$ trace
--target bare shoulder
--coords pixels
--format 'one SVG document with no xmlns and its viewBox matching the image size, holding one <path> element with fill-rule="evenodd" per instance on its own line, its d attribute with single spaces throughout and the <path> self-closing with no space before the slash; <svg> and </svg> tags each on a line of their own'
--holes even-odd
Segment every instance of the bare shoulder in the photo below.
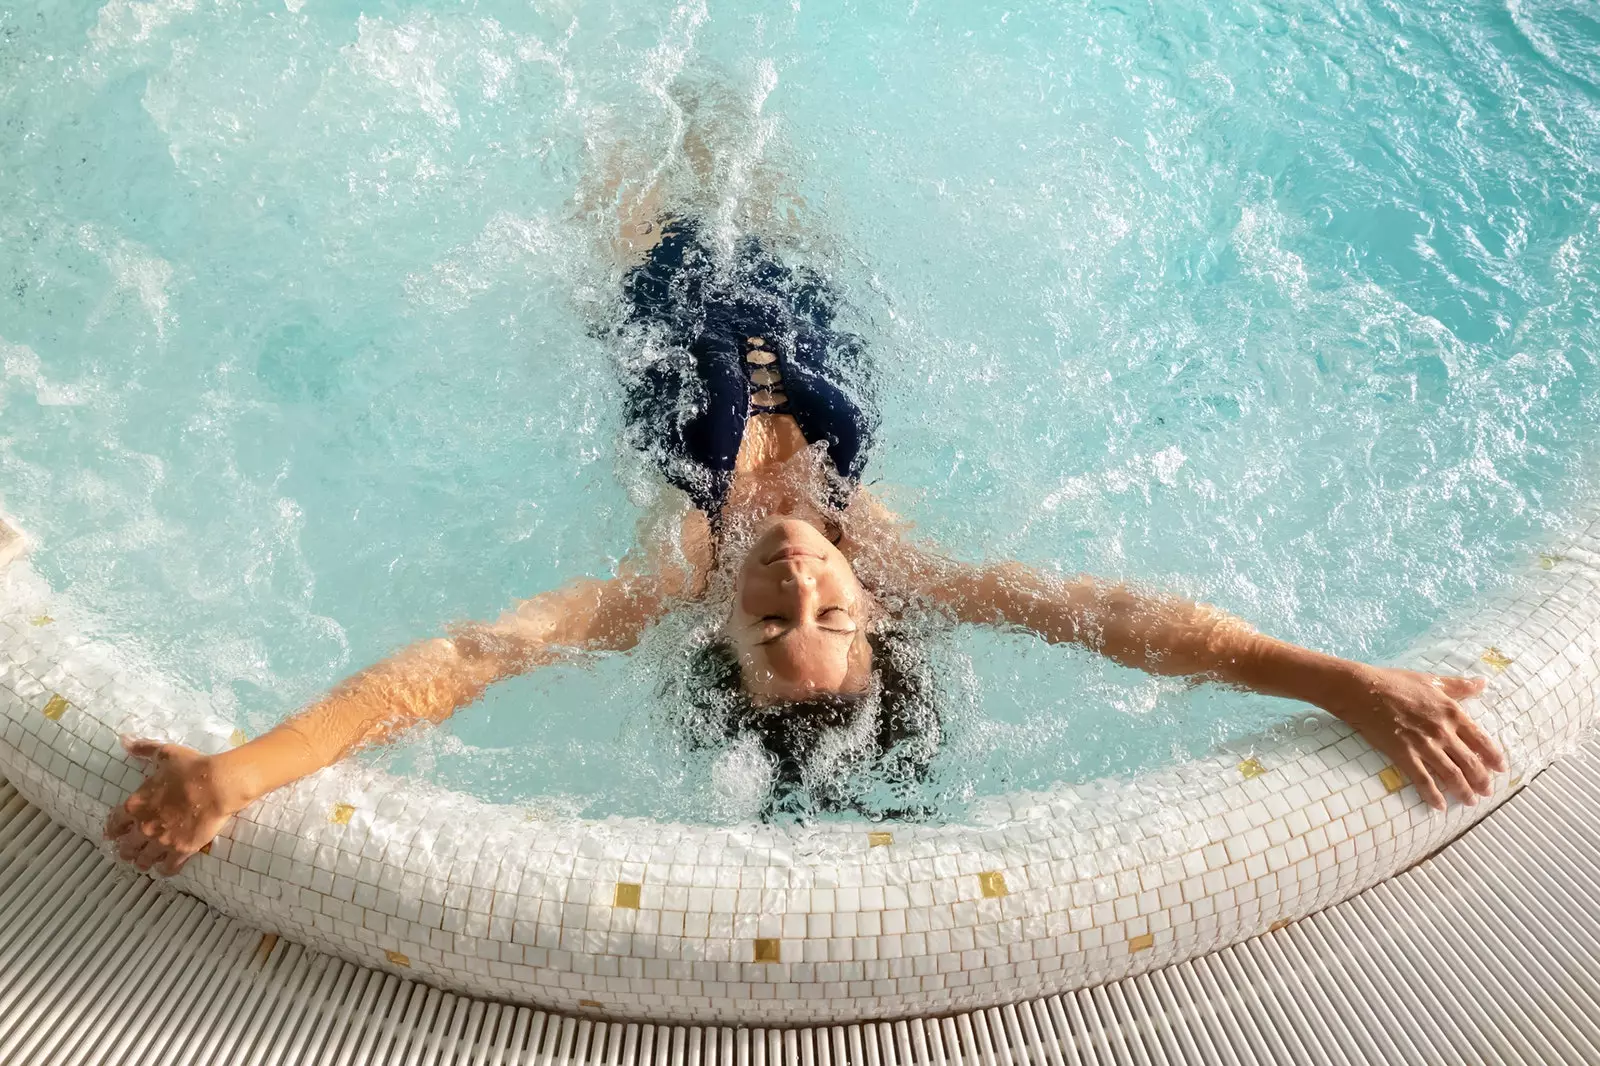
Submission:
<svg viewBox="0 0 1600 1066">
<path fill-rule="evenodd" d="M 594 222 L 609 234 L 601 233 L 602 243 L 607 244 L 615 267 L 625 271 L 644 262 L 650 251 L 661 241 L 661 224 L 665 196 L 660 181 L 653 178 L 627 179 L 622 150 L 615 147 L 600 172 L 588 175 L 581 184 L 577 206 L 578 215 Z"/>
<path fill-rule="evenodd" d="M 1046 572 L 1012 559 L 969 564 L 951 557 L 936 546 L 915 541 L 912 524 L 891 511 L 879 498 L 861 490 L 846 513 L 846 535 L 840 546 L 864 583 L 946 613 L 962 623 L 1035 626 L 1044 612 L 1082 610 L 1118 593 L 1088 575 L 1065 575 Z"/>
<path fill-rule="evenodd" d="M 697 599 L 705 594 L 715 560 L 714 537 L 707 514 L 697 508 L 690 508 L 681 520 L 679 546 L 681 583 L 677 595 L 685 599 Z"/>
<path fill-rule="evenodd" d="M 839 549 L 854 566 L 877 564 L 886 561 L 885 557 L 899 550 L 906 541 L 909 523 L 890 510 L 879 497 L 863 486 L 857 488 L 840 518 L 841 537 L 838 544 Z"/>
<path fill-rule="evenodd" d="M 863 487 L 857 490 L 841 518 L 841 536 L 839 547 L 863 582 L 879 590 L 910 596 L 936 596 L 942 584 L 940 574 L 949 564 L 931 548 L 919 544 L 914 540 L 912 523 L 889 508 L 880 497 Z"/>
<path fill-rule="evenodd" d="M 617 575 L 639 588 L 646 588 L 664 600 L 692 600 L 704 595 L 714 562 L 713 537 L 709 522 L 704 512 L 692 507 L 685 509 L 663 506 L 642 517 L 638 533 L 638 545 L 619 566 Z"/>
</svg>

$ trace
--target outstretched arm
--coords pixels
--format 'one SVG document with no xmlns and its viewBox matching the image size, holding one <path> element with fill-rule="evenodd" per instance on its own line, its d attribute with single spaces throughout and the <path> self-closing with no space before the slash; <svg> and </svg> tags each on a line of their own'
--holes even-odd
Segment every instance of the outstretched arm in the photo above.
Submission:
<svg viewBox="0 0 1600 1066">
<path fill-rule="evenodd" d="M 152 762 L 152 772 L 143 785 L 108 817 L 104 836 L 117 842 L 120 856 L 143 868 L 173 873 L 210 840 L 230 817 L 259 797 L 336 762 L 363 745 L 386 740 L 420 723 L 436 723 L 479 698 L 492 682 L 556 660 L 573 651 L 625 650 L 634 646 L 645 628 L 660 616 L 671 590 L 659 577 L 626 575 L 607 580 L 581 580 L 524 601 L 494 622 L 454 626 L 449 637 L 419 642 L 345 680 L 326 696 L 257 739 L 213 757 L 180 745 L 124 739 L 129 753 Z"/>
<path fill-rule="evenodd" d="M 1325 654 L 1262 634 L 1241 619 L 1209 606 L 1090 577 L 1057 578 L 1014 563 L 971 567 L 902 547 L 898 565 L 922 594 L 964 622 L 1025 627 L 1052 643 L 1078 643 L 1125 665 L 1164 675 L 1185 675 L 1311 703 L 1349 723 L 1408 776 L 1431 807 L 1444 808 L 1446 790 L 1468 805 L 1491 792 L 1490 772 L 1506 770 L 1505 758 L 1493 740 L 1466 714 L 1458 701 L 1481 694 L 1485 680 L 1374 666 Z"/>
</svg>

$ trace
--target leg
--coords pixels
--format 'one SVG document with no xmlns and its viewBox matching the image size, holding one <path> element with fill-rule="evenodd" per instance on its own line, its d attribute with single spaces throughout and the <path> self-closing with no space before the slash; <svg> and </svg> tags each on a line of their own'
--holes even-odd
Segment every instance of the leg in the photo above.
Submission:
<svg viewBox="0 0 1600 1066">
<path fill-rule="evenodd" d="M 596 220 L 606 234 L 600 238 L 608 249 L 615 265 L 624 269 L 640 264 L 660 240 L 660 225 L 664 196 L 659 175 L 647 174 L 641 178 L 628 179 L 623 146 L 615 144 L 606 154 L 598 178 L 587 177 L 580 187 L 578 198 L 578 214 Z M 614 218 L 614 224 L 609 226 L 603 221 L 609 215 Z"/>
</svg>

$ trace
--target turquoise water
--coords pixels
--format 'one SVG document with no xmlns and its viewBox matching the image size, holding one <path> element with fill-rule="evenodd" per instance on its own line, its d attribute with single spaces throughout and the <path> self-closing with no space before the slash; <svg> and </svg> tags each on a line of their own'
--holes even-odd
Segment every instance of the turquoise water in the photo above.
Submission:
<svg viewBox="0 0 1600 1066">
<path fill-rule="evenodd" d="M 573 575 L 606 573 L 659 502 L 637 463 L 619 452 L 612 353 L 588 329 L 612 286 L 575 203 L 608 158 L 636 172 L 681 156 L 677 118 L 686 89 L 715 101 L 731 199 L 782 173 L 810 259 L 831 270 L 891 384 L 869 481 L 927 537 L 957 554 L 1136 578 L 1220 604 L 1272 633 L 1352 657 L 1391 658 L 1433 622 L 1497 590 L 1596 485 L 1600 24 L 1585 3 L 964 4 L 335 3 L 113 2 L 0 5 L 0 503 L 41 541 L 35 563 L 103 626 L 257 732 L 361 666 L 455 618 L 480 617 Z M 938 784 L 952 817 L 974 796 L 1159 766 L 1294 712 L 1294 705 L 1157 680 L 1012 635 L 955 634 L 944 651 L 950 737 Z M 671 632 L 633 654 L 510 682 L 436 735 L 383 759 L 479 795 L 572 811 L 733 818 L 749 813 L 737 791 L 679 758 L 662 735 L 655 693 Z"/>
</svg>

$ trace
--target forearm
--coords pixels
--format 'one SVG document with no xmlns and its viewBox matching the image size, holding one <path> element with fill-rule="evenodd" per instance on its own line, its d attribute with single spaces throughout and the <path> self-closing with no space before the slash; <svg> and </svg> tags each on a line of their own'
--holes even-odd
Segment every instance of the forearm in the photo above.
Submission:
<svg viewBox="0 0 1600 1066">
<path fill-rule="evenodd" d="M 490 656 L 463 653 L 455 641 L 438 639 L 417 644 L 349 678 L 323 699 L 290 718 L 262 736 L 217 757 L 218 766 L 241 805 L 334 763 L 364 744 L 384 740 L 417 724 L 442 721 L 456 710 L 475 701 L 503 670 L 503 665 Z"/>
<path fill-rule="evenodd" d="M 1123 607 L 1109 614 L 1102 651 L 1122 661 L 1158 673 L 1187 674 L 1229 683 L 1266 694 L 1300 700 L 1318 706 L 1349 724 L 1412 780 L 1425 802 L 1444 810 L 1446 790 L 1470 806 L 1494 791 L 1490 773 L 1507 771 L 1505 755 L 1483 729 L 1471 720 L 1458 701 L 1481 694 L 1485 680 L 1374 666 L 1318 652 L 1261 634 L 1241 620 L 1212 608 L 1174 599 L 1127 596 Z"/>
<path fill-rule="evenodd" d="M 966 620 L 1001 621 L 1029 628 L 1052 643 L 1078 643 L 1127 666 L 1166 676 L 1188 676 L 1230 684 L 1266 694 L 1308 702 L 1331 710 L 1349 696 L 1366 666 L 1263 635 L 1243 620 L 1211 606 L 1093 578 L 1059 579 L 1013 563 L 972 571 L 955 585 L 964 603 L 982 604 L 987 615 L 968 607 Z"/>
<path fill-rule="evenodd" d="M 217 758 L 240 806 L 337 761 L 362 745 L 386 739 L 418 724 L 438 722 L 478 699 L 489 685 L 502 678 L 554 661 L 566 650 L 623 650 L 633 646 L 645 625 L 659 613 L 662 600 L 655 578 L 636 576 L 626 579 L 580 580 L 528 599 L 493 623 L 469 623 L 451 627 L 451 638 L 420 642 L 346 680 L 325 698 L 258 738 Z"/>
<path fill-rule="evenodd" d="M 1363 664 L 1314 650 L 1263 634 L 1241 619 L 1216 608 L 1170 596 L 1141 594 L 1120 586 L 1103 593 L 1104 609 L 1083 622 L 1083 642 L 1118 662 L 1161 675 L 1194 677 L 1233 685 L 1264 694 L 1303 701 L 1331 710 L 1344 703 L 1365 668 Z"/>
<path fill-rule="evenodd" d="M 1053 643 L 1078 643 L 1123 664 L 1153 673 L 1219 681 L 1265 694 L 1308 702 L 1347 722 L 1410 778 L 1428 804 L 1443 809 L 1445 789 L 1469 804 L 1493 792 L 1489 771 L 1506 772 L 1506 756 L 1457 702 L 1482 694 L 1486 681 L 1367 664 L 1322 653 L 1262 634 L 1241 619 L 1207 605 L 1084 576 L 1069 579 L 1037 572 L 1013 562 L 973 568 L 895 543 L 898 554 L 890 556 L 913 589 L 963 622 L 1024 627 Z"/>
</svg>

